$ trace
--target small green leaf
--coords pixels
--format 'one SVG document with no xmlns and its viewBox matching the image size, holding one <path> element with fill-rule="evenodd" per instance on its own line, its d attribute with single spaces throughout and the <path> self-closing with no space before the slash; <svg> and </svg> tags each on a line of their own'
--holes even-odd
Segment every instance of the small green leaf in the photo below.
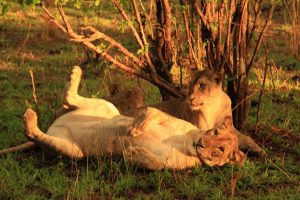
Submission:
<svg viewBox="0 0 300 200">
<path fill-rule="evenodd" d="M 145 51 L 144 53 L 144 49 L 139 49 L 137 52 L 138 55 L 144 55 Z"/>
<path fill-rule="evenodd" d="M 95 0 L 94 4 L 97 8 L 100 4 L 100 0 Z"/>
<path fill-rule="evenodd" d="M 8 4 L 4 4 L 2 7 L 2 11 L 1 15 L 3 16 L 9 11 L 10 5 Z"/>
<path fill-rule="evenodd" d="M 27 1 L 29 5 L 33 5 L 38 4 L 42 1 L 39 0 L 29 0 Z"/>
<path fill-rule="evenodd" d="M 81 5 L 81 2 L 78 0 L 76 0 L 74 3 L 74 7 L 78 9 L 80 9 Z"/>
</svg>

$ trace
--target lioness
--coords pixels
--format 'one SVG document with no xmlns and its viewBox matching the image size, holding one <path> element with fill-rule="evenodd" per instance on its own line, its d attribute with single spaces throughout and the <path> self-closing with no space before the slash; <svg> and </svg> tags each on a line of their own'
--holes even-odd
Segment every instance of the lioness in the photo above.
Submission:
<svg viewBox="0 0 300 200">
<path fill-rule="evenodd" d="M 82 158 L 88 156 L 119 155 L 123 155 L 125 159 L 148 169 L 157 170 L 164 168 L 177 169 L 181 169 L 201 164 L 201 161 L 209 165 L 222 165 L 229 162 L 241 164 L 244 159 L 244 154 L 238 150 L 237 137 L 231 131 L 231 120 L 225 121 L 223 128 L 211 130 L 204 132 L 187 122 L 170 116 L 154 108 L 149 108 L 135 119 L 121 115 L 116 107 L 112 104 L 102 99 L 95 99 L 85 98 L 77 94 L 81 73 L 80 67 L 74 67 L 71 76 L 70 82 L 67 86 L 65 97 L 64 108 L 72 110 L 57 118 L 49 128 L 46 135 L 37 127 L 37 115 L 33 110 L 29 109 L 24 113 L 24 120 L 26 131 L 26 135 L 35 142 L 49 147 L 60 153 L 72 158 Z"/>
<path fill-rule="evenodd" d="M 221 74 L 210 70 L 203 70 L 197 72 L 194 76 L 190 84 L 190 87 L 188 97 L 185 98 L 173 99 L 166 101 L 153 105 L 149 105 L 150 107 L 154 107 L 175 117 L 182 119 L 191 123 L 198 127 L 201 130 L 207 130 L 212 129 L 215 127 L 219 127 L 223 124 L 224 120 L 227 116 L 232 116 L 231 100 L 226 93 L 222 90 L 222 86 L 223 78 Z M 248 150 L 257 154 L 262 157 L 265 157 L 266 155 L 265 151 L 260 147 L 248 136 L 244 135 L 234 128 L 233 129 L 234 133 L 237 135 L 239 143 L 239 148 L 243 150 Z M 141 111 L 132 112 L 134 116 Z M 141 110 L 145 108 L 145 107 L 138 109 Z"/>
</svg>

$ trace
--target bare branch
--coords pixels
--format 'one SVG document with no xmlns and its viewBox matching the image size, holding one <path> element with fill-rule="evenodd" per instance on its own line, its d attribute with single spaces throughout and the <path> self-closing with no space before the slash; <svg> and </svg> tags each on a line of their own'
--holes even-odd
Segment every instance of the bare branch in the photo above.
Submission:
<svg viewBox="0 0 300 200">
<path fill-rule="evenodd" d="M 189 28 L 187 16 L 186 11 L 183 11 L 183 15 L 184 21 L 186 32 L 187 41 L 188 45 L 189 53 L 190 60 L 193 61 L 196 66 L 199 67 L 200 65 L 193 49 L 191 39 L 191 33 Z"/>
<path fill-rule="evenodd" d="M 138 58 L 132 53 L 122 45 L 109 36 L 97 30 L 94 27 L 88 26 L 86 27 L 80 28 L 83 30 L 88 30 L 93 33 L 92 35 L 86 38 L 77 38 L 71 39 L 71 41 L 78 42 L 85 42 L 83 41 L 89 42 L 87 41 L 91 42 L 98 39 L 103 39 L 108 42 L 113 46 L 115 47 L 125 55 L 132 59 L 134 63 L 138 65 L 140 67 L 145 67 L 145 63 L 141 60 Z"/>
<path fill-rule="evenodd" d="M 140 13 L 138 9 L 138 7 L 135 0 L 132 0 L 132 2 L 135 12 L 136 17 L 139 25 L 139 29 L 142 36 L 142 40 L 144 45 L 144 50 L 143 48 L 145 59 L 146 57 L 146 62 L 148 63 L 148 67 L 149 67 L 152 74 L 154 74 L 156 71 L 154 66 L 150 58 L 148 53 L 149 49 L 149 44 L 148 44 L 144 30 L 144 28 L 141 19 Z"/>
<path fill-rule="evenodd" d="M 263 0 L 259 0 L 258 7 L 257 11 L 254 11 L 255 13 L 253 24 L 252 28 L 249 35 L 247 39 L 247 44 L 249 44 L 252 38 L 254 33 L 257 26 L 257 21 L 259 17 L 261 12 L 261 8 L 262 6 Z"/>
<path fill-rule="evenodd" d="M 112 0 L 112 1 L 115 5 L 119 11 L 121 15 L 122 15 L 124 20 L 127 22 L 130 29 L 138 43 L 143 51 L 147 51 L 147 49 L 145 47 L 145 42 L 144 44 L 133 24 L 124 10 L 117 0 Z M 150 69 L 151 74 L 155 74 L 156 72 L 155 68 L 149 56 L 148 52 L 145 52 L 144 55 L 146 59 L 146 61 L 148 65 L 147 67 Z M 144 38 L 145 40 L 146 42 L 146 38 Z"/>
<path fill-rule="evenodd" d="M 195 0 L 194 6 L 196 9 L 196 11 L 201 20 L 203 24 L 210 33 L 212 37 L 212 38 L 214 42 L 216 38 L 215 34 L 212 29 L 207 19 L 201 10 L 198 3 Z"/>
<path fill-rule="evenodd" d="M 171 18 L 171 8 L 169 4 L 168 0 L 164 0 L 162 1 L 164 13 L 164 22 L 165 36 L 164 41 L 165 39 L 165 51 L 168 52 L 171 50 Z M 166 59 L 168 59 L 167 57 Z"/>
<path fill-rule="evenodd" d="M 128 16 L 122 7 L 117 0 L 112 0 L 112 1 L 119 11 L 123 18 L 128 24 L 128 25 L 136 40 L 142 49 L 146 48 L 145 47 L 137 31 L 133 25 L 133 24 Z"/>
<path fill-rule="evenodd" d="M 141 33 L 142 37 L 143 44 L 144 44 L 146 48 L 148 45 L 144 31 L 144 29 L 141 19 L 140 13 L 138 9 L 138 7 L 135 0 L 131 0 L 135 11 L 135 15 L 137 19 L 139 25 L 139 29 Z"/>
<path fill-rule="evenodd" d="M 60 14 L 65 26 L 67 32 L 69 33 L 67 34 L 73 37 L 84 37 L 82 36 L 81 36 L 75 33 L 68 22 L 67 21 L 64 11 L 59 3 L 57 6 L 58 9 Z"/>
<path fill-rule="evenodd" d="M 148 21 L 150 19 L 148 14 L 147 13 L 142 1 L 143 0 L 139 0 L 141 6 Z"/>
<path fill-rule="evenodd" d="M 265 43 L 263 42 L 265 49 L 266 58 L 265 59 L 265 65 L 263 81 L 261 91 L 260 89 L 259 99 L 257 107 L 257 115 L 255 129 L 257 130 L 260 120 L 261 113 L 260 111 L 261 107 L 261 103 L 266 81 L 267 73 L 269 67 L 268 58 L 268 50 Z"/>
<path fill-rule="evenodd" d="M 269 11 L 268 16 L 266 20 L 263 28 L 259 36 L 259 38 L 257 42 L 251 59 L 247 67 L 246 74 L 248 75 L 250 71 L 251 66 L 253 65 L 254 59 L 259 48 L 263 38 L 263 36 L 271 20 L 273 13 L 273 12 L 275 8 L 275 4 L 273 4 Z"/>
<path fill-rule="evenodd" d="M 34 75 L 32 70 L 28 71 L 30 72 L 32 87 L 32 95 L 35 103 L 36 109 L 36 111 L 39 115 L 40 110 L 39 112 L 39 107 L 36 95 L 36 91 L 35 84 Z M 38 123 L 41 124 L 40 119 L 38 119 Z"/>
<path fill-rule="evenodd" d="M 42 3 L 41 5 L 46 14 L 49 21 L 53 23 L 62 31 L 73 40 L 78 41 L 85 46 L 94 51 L 117 67 L 118 68 L 131 74 L 135 75 L 144 79 L 148 81 L 169 93 L 171 95 L 175 97 L 180 97 L 185 95 L 183 92 L 177 91 L 168 83 L 163 79 L 160 77 L 155 73 L 150 74 L 150 76 L 124 64 L 120 62 L 107 53 L 107 51 L 103 51 L 99 49 L 92 43 L 88 39 L 86 40 L 81 40 L 85 37 L 83 35 L 79 35 L 74 32 L 73 31 L 70 25 L 66 19 L 63 9 L 60 7 L 58 7 L 60 11 L 61 16 L 63 20 L 65 27 L 63 26 L 57 21 L 55 19 L 49 11 L 48 11 Z M 97 31 L 90 27 L 88 29 L 92 32 L 97 33 Z M 106 35 L 104 35 L 99 34 L 103 37 Z M 109 39 L 110 38 L 106 37 L 105 38 L 109 40 Z M 114 42 L 111 39 L 110 42 Z M 117 47 L 121 48 L 121 45 Z M 124 51 L 126 49 L 122 49 L 121 51 L 123 50 Z"/>
<path fill-rule="evenodd" d="M 40 4 L 42 8 L 46 15 L 46 16 L 43 17 L 45 18 L 51 22 L 52 23 L 56 25 L 63 33 L 68 34 L 68 33 L 65 27 L 63 27 L 60 23 L 56 21 L 52 14 L 47 10 L 43 3 Z"/>
</svg>

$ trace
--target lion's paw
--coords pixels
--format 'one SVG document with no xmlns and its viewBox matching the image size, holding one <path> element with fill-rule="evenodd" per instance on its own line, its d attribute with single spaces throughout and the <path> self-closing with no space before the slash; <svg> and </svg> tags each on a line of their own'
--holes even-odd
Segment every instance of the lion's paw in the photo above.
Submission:
<svg viewBox="0 0 300 200">
<path fill-rule="evenodd" d="M 31 138 L 33 138 L 35 136 L 37 127 L 37 116 L 36 112 L 31 109 L 27 109 L 27 110 L 24 115 L 23 120 L 24 118 L 24 123 L 26 131 L 26 135 Z"/>
<path fill-rule="evenodd" d="M 71 78 L 73 79 L 76 78 L 74 79 L 79 78 L 80 78 L 80 77 L 82 73 L 82 71 L 80 67 L 78 66 L 74 66 L 72 70 Z"/>
<path fill-rule="evenodd" d="M 68 90 L 67 92 L 69 96 L 76 95 L 78 94 L 78 89 L 81 78 L 82 72 L 81 68 L 78 66 L 74 66 L 73 68 L 70 76 L 70 80 Z"/>
<path fill-rule="evenodd" d="M 135 128 L 135 127 L 131 125 L 131 127 L 130 125 L 127 129 L 127 135 L 133 137 L 135 137 L 141 135 L 143 133 L 139 128 Z"/>
<path fill-rule="evenodd" d="M 78 66 L 74 66 L 72 70 L 72 72 L 70 78 L 71 80 L 70 81 L 74 80 L 78 80 L 79 79 L 80 80 L 82 73 L 82 71 L 80 67 Z"/>
<path fill-rule="evenodd" d="M 63 105 L 65 109 L 69 109 L 76 105 L 78 101 L 78 89 L 81 78 L 82 72 L 81 68 L 78 66 L 74 66 L 71 73 L 69 82 L 66 86 L 65 93 L 64 101 L 64 105 Z"/>
</svg>

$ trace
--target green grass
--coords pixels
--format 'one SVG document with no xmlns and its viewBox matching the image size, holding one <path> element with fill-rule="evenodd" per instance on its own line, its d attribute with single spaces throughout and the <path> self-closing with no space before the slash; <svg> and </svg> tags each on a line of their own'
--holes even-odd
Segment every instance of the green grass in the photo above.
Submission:
<svg viewBox="0 0 300 200">
<path fill-rule="evenodd" d="M 125 163 L 121 158 L 104 158 L 98 159 L 92 158 L 80 161 L 73 161 L 40 148 L 25 152 L 12 154 L 0 158 L 0 199 L 174 199 L 230 199 L 231 193 L 231 182 L 234 176 L 238 176 L 235 191 L 234 199 L 299 199 L 300 153 L 299 139 L 300 133 L 299 89 L 291 83 L 286 83 L 285 87 L 281 87 L 285 78 L 281 73 L 276 86 L 276 91 L 272 92 L 272 82 L 268 85 L 266 94 L 263 98 L 261 123 L 267 125 L 256 133 L 249 129 L 245 130 L 268 151 L 269 157 L 264 160 L 251 157 L 247 159 L 244 166 L 240 167 L 228 165 L 221 167 L 209 167 L 205 166 L 181 171 L 171 171 L 165 170 L 157 172 L 139 169 L 129 163 Z M 94 62 L 86 64 L 87 52 L 80 46 L 67 42 L 60 32 L 53 27 L 46 26 L 46 22 L 39 17 L 39 10 L 27 8 L 23 11 L 13 11 L 0 19 L 0 46 L 1 50 L 0 59 L 0 149 L 19 144 L 27 140 L 23 134 L 22 114 L 30 105 L 36 109 L 32 96 L 31 79 L 29 73 L 30 68 L 34 73 L 39 112 L 39 120 L 41 129 L 46 130 L 53 120 L 55 113 L 62 103 L 62 93 L 72 65 L 80 65 L 84 70 L 84 79 L 81 84 L 80 93 L 88 97 L 96 96 L 104 76 L 104 70 L 111 75 L 104 80 L 107 84 L 114 82 L 123 82 L 127 86 L 138 85 L 137 80 L 115 70 L 108 63 L 102 62 L 98 63 Z M 105 11 L 93 16 L 94 11 L 88 11 L 89 20 L 94 23 L 100 21 L 98 26 L 111 33 L 121 41 L 129 35 L 120 34 L 118 30 L 112 26 L 112 20 L 116 20 L 115 15 L 106 11 L 110 7 L 105 7 Z M 148 102 L 152 103 L 160 100 L 157 89 L 142 81 L 142 86 L 146 92 Z M 294 131 L 288 134 L 271 132 L 270 127 L 274 125 L 286 129 L 290 129 Z M 85 16 L 78 10 L 68 9 L 67 13 L 72 15 L 70 20 L 76 25 L 76 16 Z M 251 127 L 256 118 L 256 105 L 250 109 L 249 123 Z M 129 40 L 125 40 L 126 47 L 134 48 L 136 44 Z M 253 77 L 252 86 L 258 88 L 262 84 Z M 97 97 L 106 94 L 103 89 Z M 254 96 L 253 101 L 257 101 L 258 97 Z"/>
</svg>

